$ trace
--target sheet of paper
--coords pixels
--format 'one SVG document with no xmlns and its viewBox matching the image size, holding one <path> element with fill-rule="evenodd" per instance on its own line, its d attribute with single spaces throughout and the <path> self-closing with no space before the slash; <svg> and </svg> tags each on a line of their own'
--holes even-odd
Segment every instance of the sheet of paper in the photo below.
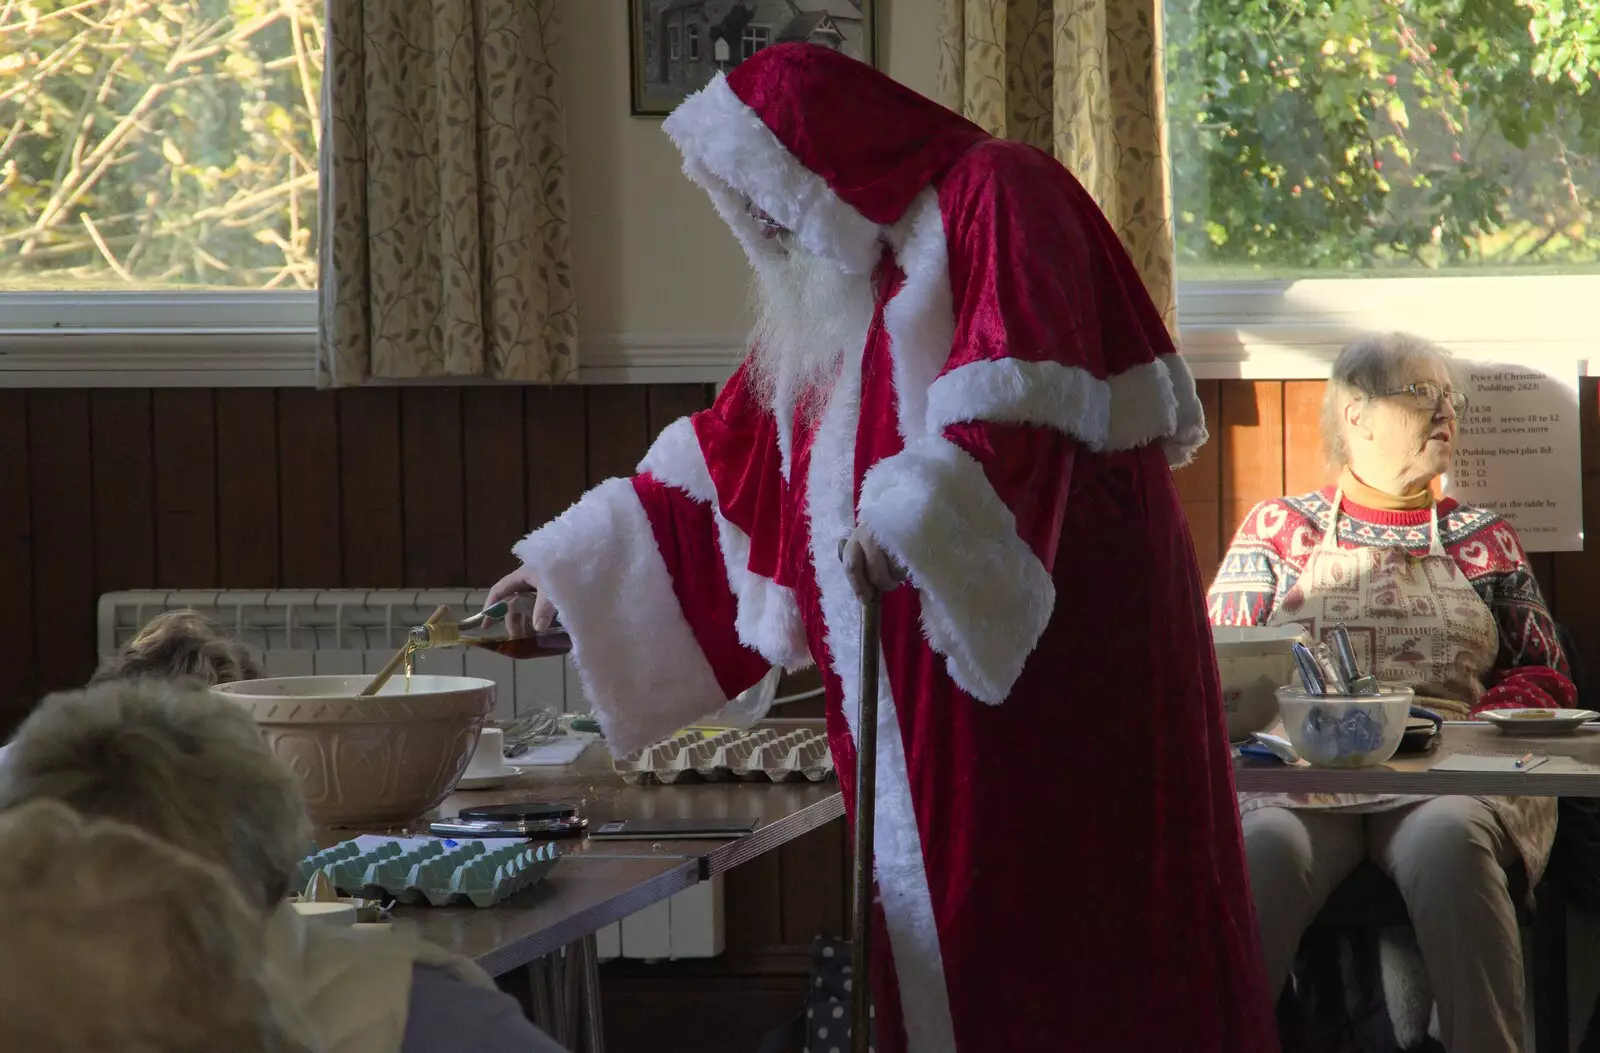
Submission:
<svg viewBox="0 0 1600 1053">
<path fill-rule="evenodd" d="M 1460 384 L 1470 400 L 1460 427 L 1454 466 L 1445 479 L 1445 490 L 1460 501 L 1496 511 L 1513 525 L 1526 551 L 1581 551 L 1583 547 L 1582 489 L 1578 405 L 1578 365 L 1576 361 L 1508 363 L 1457 351 Z"/>
<path fill-rule="evenodd" d="M 1519 764 L 1520 757 L 1504 756 L 1478 755 L 1455 753 L 1441 759 L 1431 766 L 1430 770 L 1437 771 L 1482 772 L 1527 772 L 1546 762 L 1548 758 L 1543 755 L 1536 755 Z"/>
<path fill-rule="evenodd" d="M 568 734 L 547 744 L 532 747 L 521 755 L 508 759 L 509 764 L 519 767 L 546 766 L 560 766 L 574 763 L 591 744 L 600 737 L 592 733 L 570 732 Z"/>
</svg>

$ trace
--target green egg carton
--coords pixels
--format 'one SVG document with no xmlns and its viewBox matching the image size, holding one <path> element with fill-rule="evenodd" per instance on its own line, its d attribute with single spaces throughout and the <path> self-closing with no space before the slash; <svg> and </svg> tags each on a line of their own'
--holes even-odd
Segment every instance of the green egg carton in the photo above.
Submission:
<svg viewBox="0 0 1600 1053">
<path fill-rule="evenodd" d="M 560 858 L 555 843 L 536 846 L 523 841 L 489 844 L 478 840 L 447 845 L 444 841 L 432 841 L 410 848 L 391 842 L 363 852 L 353 840 L 322 851 L 301 861 L 299 877 L 302 888 L 320 869 L 342 895 L 369 899 L 388 898 L 407 904 L 491 906 L 543 880 Z"/>
</svg>

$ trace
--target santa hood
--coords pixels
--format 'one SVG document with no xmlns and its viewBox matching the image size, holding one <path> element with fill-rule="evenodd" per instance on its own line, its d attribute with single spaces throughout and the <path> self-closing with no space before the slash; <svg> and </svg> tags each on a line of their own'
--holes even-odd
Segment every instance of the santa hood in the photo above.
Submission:
<svg viewBox="0 0 1600 1053">
<path fill-rule="evenodd" d="M 1093 213 L 1090 254 L 1117 262 L 1099 270 L 1125 286 L 1117 291 L 1142 333 L 1131 345 L 1093 349 L 1062 363 L 1014 360 L 973 363 L 956 384 L 945 372 L 956 331 L 945 226 L 938 189 L 941 179 L 976 147 L 993 140 L 983 129 L 855 59 L 814 44 L 785 44 L 764 48 L 684 101 L 665 122 L 665 130 L 683 154 L 685 173 L 706 190 L 756 266 L 784 251 L 765 237 L 745 198 L 791 232 L 803 250 L 832 260 L 850 274 L 870 275 L 888 244 L 906 279 L 884 313 L 893 348 L 902 432 L 909 443 L 962 420 L 983 419 L 1058 426 L 1097 450 L 1126 449 L 1163 439 L 1173 464 L 1185 463 L 1207 437 L 1193 380 L 1114 233 L 1081 187 L 1059 165 L 1055 170 L 1073 198 L 1061 206 Z"/>
</svg>

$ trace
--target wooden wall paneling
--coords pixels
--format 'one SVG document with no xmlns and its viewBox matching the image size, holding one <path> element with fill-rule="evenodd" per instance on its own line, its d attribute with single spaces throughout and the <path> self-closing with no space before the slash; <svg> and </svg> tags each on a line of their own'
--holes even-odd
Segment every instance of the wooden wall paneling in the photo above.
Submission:
<svg viewBox="0 0 1600 1053">
<path fill-rule="evenodd" d="M 0 741 L 6 738 L 31 705 L 35 689 L 33 582 L 34 572 L 33 526 L 31 513 L 28 394 L 20 390 L 0 390 L 0 597 L 5 598 L 0 604 Z"/>
<path fill-rule="evenodd" d="M 1585 551 L 1555 554 L 1552 571 L 1555 595 L 1546 597 L 1559 621 L 1570 629 L 1578 649 L 1586 660 L 1588 668 L 1600 674 L 1600 604 L 1595 604 L 1595 597 L 1600 595 L 1600 379 L 1584 378 L 1580 384 L 1580 444 L 1582 463 L 1582 512 L 1586 546 Z M 1590 526 L 1595 527 L 1595 540 L 1588 539 Z"/>
<path fill-rule="evenodd" d="M 465 530 L 465 584 L 475 588 L 487 588 L 516 566 L 510 547 L 528 531 L 527 515 L 523 388 L 516 386 L 480 386 L 462 390 L 462 429 Z"/>
<path fill-rule="evenodd" d="M 93 473 L 95 540 L 95 588 L 97 593 L 157 587 L 152 396 L 148 389 L 101 389 L 90 393 L 90 420 Z"/>
<path fill-rule="evenodd" d="M 1278 381 L 1234 381 L 1222 385 L 1219 403 L 1221 475 L 1222 539 L 1225 546 L 1245 516 L 1257 502 L 1285 494 L 1284 470 L 1283 383 Z"/>
<path fill-rule="evenodd" d="M 216 390 L 216 469 L 219 585 L 232 589 L 275 589 L 281 583 L 278 412 L 275 390 L 252 388 Z"/>
<path fill-rule="evenodd" d="M 561 513 L 583 494 L 587 482 L 588 441 L 586 389 L 576 385 L 525 388 L 525 472 L 527 503 L 526 523 L 531 528 L 538 528 Z"/>
<path fill-rule="evenodd" d="M 392 388 L 358 388 L 339 391 L 339 414 L 343 573 L 342 585 L 355 589 L 404 587 L 405 575 L 399 391 Z"/>
<path fill-rule="evenodd" d="M 28 395 L 27 469 L 33 561 L 32 592 L 34 688 L 40 693 L 79 685 L 92 673 L 95 663 L 96 616 L 93 477 L 88 391 L 79 389 L 32 390 Z"/>
<path fill-rule="evenodd" d="M 1210 433 L 1209 441 L 1197 451 L 1192 461 L 1174 473 L 1174 480 L 1185 510 L 1202 576 L 1208 585 L 1220 561 L 1223 541 L 1220 537 L 1221 452 L 1222 434 L 1219 413 L 1219 381 L 1201 380 L 1196 385 Z"/>
<path fill-rule="evenodd" d="M 344 581 L 342 554 L 341 461 L 337 396 L 332 392 L 287 388 L 277 392 L 281 586 L 299 589 L 326 588 Z"/>
<path fill-rule="evenodd" d="M 1283 384 L 1283 425 L 1284 493 L 1289 494 L 1302 494 L 1318 489 L 1332 481 L 1324 456 L 1321 423 L 1321 409 L 1326 381 L 1288 381 Z"/>
<path fill-rule="evenodd" d="M 661 384 L 651 386 L 648 390 L 647 428 L 651 441 L 668 425 L 677 419 L 701 411 L 706 405 L 706 384 Z"/>
<path fill-rule="evenodd" d="M 779 852 L 769 852 L 727 872 L 724 884 L 724 915 L 726 948 L 729 953 L 751 951 L 783 942 L 782 897 L 782 870 Z"/>
<path fill-rule="evenodd" d="M 461 391 L 458 387 L 406 387 L 401 393 L 403 547 L 405 561 L 403 582 L 408 586 L 427 587 L 461 586 L 466 582 L 465 561 L 464 474 Z"/>
<path fill-rule="evenodd" d="M 845 904 L 849 891 L 846 836 L 847 824 L 839 819 L 783 846 L 779 851 L 782 905 L 782 944 L 805 946 L 815 935 L 848 936 L 845 927 Z"/>
<path fill-rule="evenodd" d="M 205 389 L 156 389 L 152 402 L 156 508 L 157 573 L 159 585 L 174 589 L 202 589 L 219 587 L 215 407 L 213 391 Z"/>
<path fill-rule="evenodd" d="M 766 1035 L 803 1009 L 808 981 L 804 972 L 786 975 L 744 975 L 674 968 L 694 963 L 663 963 L 644 976 L 622 968 L 633 963 L 613 961 L 601 969 L 601 981 L 606 1049 L 621 1053 L 749 1053 L 760 1048 Z M 665 1024 L 668 1020 L 683 1021 L 681 1026 Z M 849 1049 L 847 1041 L 838 1048 Z"/>
<path fill-rule="evenodd" d="M 649 447 L 651 437 L 648 409 L 648 389 L 641 385 L 605 385 L 586 388 L 588 445 L 587 482 L 591 487 L 609 478 L 631 476 Z"/>
</svg>

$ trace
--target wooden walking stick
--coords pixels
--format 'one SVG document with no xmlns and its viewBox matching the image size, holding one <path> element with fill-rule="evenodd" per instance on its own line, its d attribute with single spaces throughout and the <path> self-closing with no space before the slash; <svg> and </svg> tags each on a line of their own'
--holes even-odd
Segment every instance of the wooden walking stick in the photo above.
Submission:
<svg viewBox="0 0 1600 1053">
<path fill-rule="evenodd" d="M 870 965 L 870 935 L 872 930 L 874 874 L 873 857 L 873 837 L 875 813 L 876 741 L 878 717 L 879 664 L 880 651 L 879 634 L 880 600 L 876 597 L 862 604 L 859 704 L 856 734 L 857 751 L 853 864 L 852 1005 L 852 1053 L 869 1053 L 872 1021 L 872 995 Z"/>
</svg>

